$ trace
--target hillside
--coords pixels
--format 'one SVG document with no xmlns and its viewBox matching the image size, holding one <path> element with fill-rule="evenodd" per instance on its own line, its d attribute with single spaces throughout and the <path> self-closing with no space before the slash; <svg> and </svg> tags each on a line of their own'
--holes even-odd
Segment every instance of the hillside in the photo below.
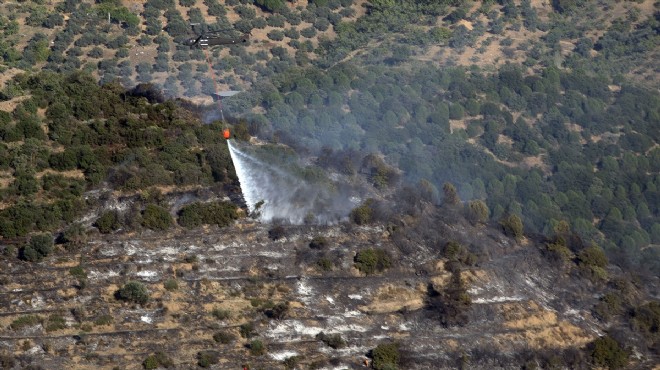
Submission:
<svg viewBox="0 0 660 370">
<path fill-rule="evenodd" d="M 0 3 L 0 247 L 3 269 L 0 273 L 0 367 L 5 368 L 259 368 L 356 368 L 366 365 L 376 369 L 497 368 L 654 368 L 659 360 L 660 191 L 660 97 L 657 68 L 660 13 L 657 1 L 531 1 L 319 0 L 309 1 L 251 0 L 35 1 Z M 250 43 L 202 50 L 180 44 L 191 35 L 191 22 L 233 37 L 250 32 Z M 220 133 L 229 127 L 234 145 L 245 150 L 246 163 L 238 163 Z M 210 95 L 223 89 L 241 92 L 222 101 L 223 117 Z"/>
</svg>

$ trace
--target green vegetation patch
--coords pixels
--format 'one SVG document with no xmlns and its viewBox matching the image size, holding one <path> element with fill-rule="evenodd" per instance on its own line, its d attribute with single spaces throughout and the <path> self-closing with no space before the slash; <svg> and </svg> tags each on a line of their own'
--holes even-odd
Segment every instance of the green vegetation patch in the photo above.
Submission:
<svg viewBox="0 0 660 370">
<path fill-rule="evenodd" d="M 392 265 L 391 257 L 386 250 L 380 248 L 376 249 L 371 248 L 369 249 L 361 250 L 356 255 L 354 259 L 355 267 L 362 272 L 368 275 L 384 271 Z"/>
<path fill-rule="evenodd" d="M 231 224 L 234 220 L 238 219 L 237 206 L 230 202 L 220 201 L 208 203 L 196 202 L 185 206 L 178 212 L 178 224 L 184 227 L 192 228 L 204 225 L 217 225 L 220 227 L 225 227 Z"/>
<path fill-rule="evenodd" d="M 398 344 L 394 343 L 389 343 L 385 344 L 380 344 L 375 348 L 371 352 L 371 356 L 373 360 L 372 367 L 377 370 L 386 370 L 397 369 L 400 357 L 399 348 Z"/>
<path fill-rule="evenodd" d="M 148 204 L 142 213 L 142 219 L 141 224 L 145 227 L 154 230 L 164 231 L 171 227 L 173 223 L 173 219 L 168 210 L 160 206 L 153 204 Z"/>
<path fill-rule="evenodd" d="M 116 292 L 115 297 L 120 300 L 134 303 L 143 304 L 147 303 L 150 297 L 150 295 L 145 285 L 139 282 L 135 281 L 129 281 L 122 287 Z"/>
<path fill-rule="evenodd" d="M 32 326 L 43 323 L 43 319 L 37 315 L 26 315 L 18 318 L 11 322 L 10 329 L 15 330 L 19 330 L 23 328 Z"/>
</svg>

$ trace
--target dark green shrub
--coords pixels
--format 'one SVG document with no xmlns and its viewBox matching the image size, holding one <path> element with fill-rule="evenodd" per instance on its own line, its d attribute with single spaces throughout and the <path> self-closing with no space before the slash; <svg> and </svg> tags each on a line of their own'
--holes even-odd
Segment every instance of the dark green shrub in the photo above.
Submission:
<svg viewBox="0 0 660 370">
<path fill-rule="evenodd" d="M 454 185 L 450 183 L 447 182 L 443 184 L 444 202 L 445 204 L 454 205 L 460 203 L 460 199 L 458 195 L 457 191 Z"/>
<path fill-rule="evenodd" d="M 278 41 L 282 41 L 284 38 L 284 32 L 280 30 L 276 29 L 268 32 L 267 37 L 271 40 Z"/>
<path fill-rule="evenodd" d="M 192 228 L 200 226 L 204 224 L 218 225 L 220 227 L 224 227 L 230 225 L 232 221 L 238 219 L 237 208 L 235 205 L 229 202 L 219 201 L 218 202 L 206 203 L 201 203 L 197 202 L 184 206 L 178 213 L 178 224 L 187 228 Z"/>
<path fill-rule="evenodd" d="M 32 236 L 28 245 L 24 246 L 21 250 L 20 255 L 21 259 L 26 260 L 32 262 L 36 262 L 40 261 L 45 257 L 52 253 L 53 249 L 54 242 L 52 236 L 49 234 L 37 234 Z"/>
<path fill-rule="evenodd" d="M 373 360 L 372 367 L 377 370 L 391 369 L 395 369 L 398 364 L 400 356 L 398 346 L 396 343 L 391 343 L 387 344 L 381 344 L 379 345 L 371 351 L 371 356 Z"/>
<path fill-rule="evenodd" d="M 333 268 L 333 263 L 329 258 L 325 257 L 322 257 L 317 260 L 316 265 L 323 271 L 331 271 Z"/>
<path fill-rule="evenodd" d="M 151 370 L 156 369 L 160 367 L 165 368 L 169 368 L 174 367 L 174 362 L 164 353 L 159 351 L 149 356 L 144 360 L 142 364 L 145 370 Z"/>
<path fill-rule="evenodd" d="M 500 220 L 500 224 L 502 227 L 506 235 L 511 236 L 517 239 L 521 238 L 523 235 L 523 226 L 522 221 L 519 216 L 513 214 Z"/>
<path fill-rule="evenodd" d="M 485 202 L 481 200 L 473 200 L 468 203 L 467 208 L 467 217 L 474 225 L 488 221 L 490 212 Z"/>
<path fill-rule="evenodd" d="M 334 349 L 338 349 L 346 347 L 346 343 L 339 333 L 333 334 L 325 334 L 324 332 L 320 332 L 320 333 L 316 335 L 316 339 L 321 341 L 330 347 Z"/>
<path fill-rule="evenodd" d="M 254 325 L 251 323 L 247 323 L 240 325 L 239 330 L 241 337 L 248 339 L 252 337 L 256 334 L 254 330 Z"/>
<path fill-rule="evenodd" d="M 392 265 L 391 258 L 385 250 L 381 249 L 373 249 L 372 248 L 364 250 L 358 252 L 354 259 L 355 265 L 360 271 L 368 275 L 383 271 Z"/>
<path fill-rule="evenodd" d="M 200 367 L 207 368 L 219 362 L 219 354 L 213 351 L 200 351 L 197 355 L 198 364 Z"/>
<path fill-rule="evenodd" d="M 101 216 L 97 219 L 93 225 L 102 233 L 105 234 L 118 230 L 121 226 L 119 219 L 118 211 L 107 211 L 101 214 Z"/>
<path fill-rule="evenodd" d="M 85 280 L 87 278 L 87 274 L 85 270 L 84 270 L 82 266 L 78 265 L 71 268 L 70 267 L 69 273 L 74 277 L 77 279 L 81 280 Z"/>
<path fill-rule="evenodd" d="M 47 322 L 45 326 L 46 331 L 50 332 L 60 330 L 66 328 L 66 321 L 61 315 L 55 314 L 49 316 Z"/>
<path fill-rule="evenodd" d="M 350 216 L 351 220 L 358 225 L 365 225 L 369 223 L 373 220 L 373 210 L 371 206 L 372 204 L 372 200 L 367 200 L 366 202 L 359 206 L 355 208 L 351 211 Z"/>
<path fill-rule="evenodd" d="M 147 289 L 142 283 L 135 281 L 130 281 L 117 291 L 115 295 L 117 299 L 122 300 L 129 302 L 141 304 L 147 303 L 150 297 Z"/>
<path fill-rule="evenodd" d="M 577 255 L 578 264 L 581 269 L 588 274 L 590 278 L 598 280 L 605 280 L 607 277 L 607 273 L 605 269 L 608 263 L 608 260 L 603 250 L 595 245 L 586 248 Z"/>
<path fill-rule="evenodd" d="M 178 289 L 178 283 L 176 279 L 169 279 L 164 282 L 164 288 L 168 291 L 173 291 Z"/>
<path fill-rule="evenodd" d="M 249 345 L 250 353 L 254 356 L 261 356 L 266 353 L 266 347 L 264 343 L 260 340 L 258 339 L 254 339 L 256 340 L 251 341 Z"/>
<path fill-rule="evenodd" d="M 286 358 L 283 362 L 284 367 L 288 370 L 292 370 L 296 369 L 299 363 L 302 358 L 302 356 L 293 356 Z"/>
<path fill-rule="evenodd" d="M 656 341 L 660 340 L 660 302 L 656 301 L 652 301 L 634 309 L 632 315 L 632 320 L 634 328 L 649 337 L 654 338 Z"/>
<path fill-rule="evenodd" d="M 231 316 L 231 311 L 223 309 L 216 308 L 211 311 L 211 315 L 215 317 L 216 319 L 221 320 L 225 320 L 230 318 Z"/>
<path fill-rule="evenodd" d="M 110 315 L 103 315 L 99 317 L 94 321 L 94 325 L 99 326 L 104 326 L 111 325 L 113 322 L 113 317 Z"/>
<path fill-rule="evenodd" d="M 618 342 L 608 335 L 607 336 L 601 337 L 592 342 L 589 347 L 591 357 L 594 364 L 600 367 L 606 367 L 609 369 L 617 369 L 625 367 L 627 364 L 630 353 Z"/>
<path fill-rule="evenodd" d="M 173 221 L 171 216 L 169 212 L 164 208 L 153 204 L 148 204 L 142 214 L 142 220 L 141 224 L 145 227 L 154 230 L 159 230 L 161 231 L 166 230 L 172 225 Z"/>
<path fill-rule="evenodd" d="M 282 302 L 284 303 L 279 303 L 275 305 L 271 308 L 266 309 L 265 312 L 266 316 L 270 318 L 280 320 L 285 318 L 289 311 L 289 303 L 287 302 Z"/>
</svg>

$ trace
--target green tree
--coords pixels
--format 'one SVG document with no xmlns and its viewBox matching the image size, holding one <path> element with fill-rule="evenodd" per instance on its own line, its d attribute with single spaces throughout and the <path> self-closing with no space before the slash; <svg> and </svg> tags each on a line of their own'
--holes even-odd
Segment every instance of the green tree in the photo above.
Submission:
<svg viewBox="0 0 660 370">
<path fill-rule="evenodd" d="M 489 218 L 490 211 L 489 211 L 488 207 L 484 201 L 480 200 L 473 200 L 468 203 L 467 208 L 467 214 L 468 218 L 473 224 L 482 223 L 486 222 Z"/>
<path fill-rule="evenodd" d="M 456 205 L 460 203 L 460 199 L 458 195 L 457 191 L 454 185 L 448 182 L 447 182 L 443 184 L 444 202 L 445 204 L 452 205 Z"/>
<path fill-rule="evenodd" d="M 506 235 L 511 236 L 517 239 L 521 238 L 523 235 L 523 225 L 522 221 L 518 215 L 512 214 L 500 220 L 500 224 L 503 228 Z"/>
<path fill-rule="evenodd" d="M 24 246 L 21 251 L 20 255 L 22 259 L 33 262 L 38 262 L 52 253 L 53 249 L 54 242 L 53 238 L 51 234 L 34 234 L 30 239 L 28 245 Z"/>
</svg>

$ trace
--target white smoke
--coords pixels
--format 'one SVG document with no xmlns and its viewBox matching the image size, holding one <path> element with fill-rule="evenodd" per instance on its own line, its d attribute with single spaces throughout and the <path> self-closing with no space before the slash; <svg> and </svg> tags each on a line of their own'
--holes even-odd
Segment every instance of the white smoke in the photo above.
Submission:
<svg viewBox="0 0 660 370">
<path fill-rule="evenodd" d="M 346 186 L 328 181 L 319 181 L 309 182 L 289 170 L 294 163 L 283 163 L 279 165 L 259 158 L 256 152 L 248 152 L 248 148 L 237 143 L 233 140 L 229 140 L 228 144 L 230 153 L 247 207 L 251 213 L 258 214 L 258 218 L 263 222 L 281 221 L 293 224 L 313 223 L 318 224 L 330 224 L 338 222 L 347 217 L 351 209 L 355 207 L 357 198 Z"/>
</svg>

